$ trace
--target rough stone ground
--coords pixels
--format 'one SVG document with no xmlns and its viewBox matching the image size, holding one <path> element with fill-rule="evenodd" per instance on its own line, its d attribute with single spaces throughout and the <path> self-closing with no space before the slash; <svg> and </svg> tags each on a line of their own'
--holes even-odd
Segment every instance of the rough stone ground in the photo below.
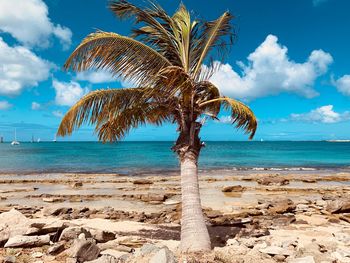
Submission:
<svg viewBox="0 0 350 263">
<path fill-rule="evenodd" d="M 180 217 L 181 211 L 179 177 L 172 173 L 161 176 L 153 174 L 133 176 L 124 176 L 116 174 L 32 174 L 24 175 L 0 174 L 0 262 L 83 262 L 189 262 L 293 262 L 350 262 L 350 174 L 345 172 L 325 171 L 265 171 L 245 172 L 227 171 L 202 171 L 200 179 L 202 201 L 214 249 L 209 254 L 180 255 L 178 249 L 180 233 Z"/>
</svg>

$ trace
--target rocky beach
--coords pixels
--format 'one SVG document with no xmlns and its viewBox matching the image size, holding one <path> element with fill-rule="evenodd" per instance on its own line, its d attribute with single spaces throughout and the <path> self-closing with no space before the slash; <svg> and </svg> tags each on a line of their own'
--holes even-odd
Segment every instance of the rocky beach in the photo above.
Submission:
<svg viewBox="0 0 350 263">
<path fill-rule="evenodd" d="M 181 201 L 179 176 L 174 172 L 159 174 L 146 173 L 129 176 L 117 174 L 75 174 L 71 173 L 31 174 L 0 174 L 0 258 L 4 262 L 136 262 L 166 263 L 179 262 L 274 262 L 308 263 L 317 262 L 350 262 L 350 174 L 343 171 L 328 170 L 320 171 L 248 171 L 212 170 L 200 172 L 200 187 L 202 202 L 213 246 L 212 253 L 182 256 L 178 248 L 180 235 Z"/>
</svg>

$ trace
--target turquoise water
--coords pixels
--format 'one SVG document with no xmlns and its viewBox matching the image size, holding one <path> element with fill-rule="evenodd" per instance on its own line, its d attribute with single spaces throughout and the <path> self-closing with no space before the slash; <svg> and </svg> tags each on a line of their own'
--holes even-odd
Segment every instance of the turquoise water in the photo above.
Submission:
<svg viewBox="0 0 350 263">
<path fill-rule="evenodd" d="M 43 142 L 39 143 L 23 143 L 18 146 L 12 146 L 8 143 L 0 144 L 0 172 L 101 172 L 134 173 L 151 170 L 170 170 L 177 169 L 178 161 L 175 154 L 170 149 L 173 142 L 123 142 L 115 144 L 103 144 L 95 142 Z M 201 153 L 200 162 L 201 169 L 216 169 L 220 168 L 231 169 L 287 168 L 303 167 L 320 169 L 329 168 L 350 168 L 350 143 L 312 142 L 207 142 Z"/>
</svg>

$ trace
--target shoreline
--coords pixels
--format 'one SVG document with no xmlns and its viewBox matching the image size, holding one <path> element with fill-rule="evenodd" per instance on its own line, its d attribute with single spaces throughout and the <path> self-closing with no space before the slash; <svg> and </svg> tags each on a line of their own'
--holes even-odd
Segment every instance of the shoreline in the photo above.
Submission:
<svg viewBox="0 0 350 263">
<path fill-rule="evenodd" d="M 125 167 L 127 168 L 119 168 L 112 172 L 107 172 L 114 169 L 80 170 L 76 170 L 67 168 L 63 169 L 56 169 L 38 170 L 32 169 L 8 170 L 4 169 L 0 170 L 0 175 L 24 175 L 47 174 L 67 174 L 71 173 L 80 174 L 117 174 L 125 176 L 136 176 L 160 174 L 162 175 L 173 174 L 179 172 L 180 167 L 166 169 L 160 168 L 136 168 L 132 169 Z M 239 173 L 250 173 L 254 172 L 259 173 L 271 172 L 284 173 L 314 173 L 331 173 L 350 172 L 350 165 L 338 166 L 282 166 L 260 167 L 234 167 L 230 166 L 226 167 L 201 167 L 199 164 L 199 173 L 210 173 L 221 172 L 228 173 L 232 172 Z"/>
</svg>

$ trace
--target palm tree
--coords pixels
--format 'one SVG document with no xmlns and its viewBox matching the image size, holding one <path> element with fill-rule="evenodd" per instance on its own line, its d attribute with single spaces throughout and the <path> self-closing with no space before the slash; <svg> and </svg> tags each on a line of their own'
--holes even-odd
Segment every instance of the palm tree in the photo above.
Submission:
<svg viewBox="0 0 350 263">
<path fill-rule="evenodd" d="M 198 179 L 198 157 L 203 145 L 199 136 L 204 118 L 216 119 L 222 107 L 231 113 L 232 124 L 248 133 L 253 137 L 257 127 L 257 121 L 251 109 L 241 102 L 221 95 L 218 88 L 208 80 L 219 64 L 212 59 L 216 55 L 217 60 L 223 61 L 228 49 L 232 43 L 231 15 L 226 11 L 216 20 L 208 22 L 197 20 L 192 20 L 189 12 L 182 3 L 173 16 L 169 16 L 158 4 L 150 3 L 148 8 L 140 8 L 124 0 L 113 0 L 108 4 L 111 11 L 119 18 L 134 18 L 137 26 L 130 37 L 108 32 L 98 31 L 87 36 L 70 56 L 64 66 L 66 70 L 81 71 L 96 69 L 109 71 L 117 78 L 135 83 L 135 88 L 108 89 L 93 91 L 78 101 L 65 115 L 58 129 L 58 135 L 63 136 L 70 134 L 84 123 L 94 125 L 100 142 L 121 140 L 132 129 L 147 123 L 161 125 L 166 122 L 177 123 L 179 136 L 172 149 L 177 153 L 180 161 L 181 169 L 182 217 L 181 226 L 181 251 L 186 252 L 211 250 L 211 244 L 201 206 Z"/>
</svg>

